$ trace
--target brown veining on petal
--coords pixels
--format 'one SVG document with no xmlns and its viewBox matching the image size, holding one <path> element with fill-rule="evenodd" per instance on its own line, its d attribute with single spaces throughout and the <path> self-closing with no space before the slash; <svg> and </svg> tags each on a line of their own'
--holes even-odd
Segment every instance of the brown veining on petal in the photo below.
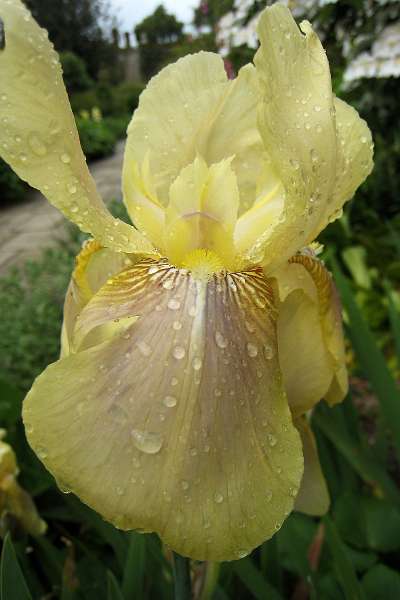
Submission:
<svg viewBox="0 0 400 600">
<path fill-rule="evenodd" d="M 293 490 L 299 487 L 302 471 L 302 456 L 299 436 L 293 425 L 282 383 L 276 346 L 276 326 L 272 292 L 260 269 L 239 273 L 218 273 L 206 280 L 194 278 L 189 271 L 176 269 L 165 262 L 145 259 L 108 281 L 82 310 L 74 333 L 76 352 L 48 368 L 35 384 L 25 403 L 24 418 L 32 433 L 29 438 L 33 448 L 46 448 L 45 464 L 58 480 L 67 481 L 70 488 L 84 501 L 120 528 L 155 531 L 178 552 L 201 559 L 229 560 L 249 551 L 277 531 L 294 504 Z M 117 333 L 98 344 L 90 342 L 93 329 L 115 325 Z M 122 330 L 117 327 L 134 316 L 140 317 Z"/>
</svg>

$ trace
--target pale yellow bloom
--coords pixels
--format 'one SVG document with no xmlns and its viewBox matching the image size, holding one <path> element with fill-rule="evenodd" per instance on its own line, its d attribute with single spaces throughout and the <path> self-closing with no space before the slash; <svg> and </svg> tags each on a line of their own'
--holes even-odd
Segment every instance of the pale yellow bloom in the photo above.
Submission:
<svg viewBox="0 0 400 600">
<path fill-rule="evenodd" d="M 154 531 L 177 552 L 200 559 L 225 560 L 239 558 L 273 534 L 293 508 L 321 515 L 330 504 L 311 431 L 304 415 L 323 397 L 330 403 L 341 401 L 347 388 L 339 307 L 330 275 L 311 251 L 302 251 L 339 212 L 372 168 L 372 145 L 369 130 L 353 108 L 333 97 L 327 57 L 308 22 L 299 30 L 287 8 L 277 4 L 263 12 L 259 25 L 260 46 L 253 65 L 245 66 L 234 81 L 228 81 L 221 58 L 208 52 L 190 55 L 169 66 L 149 82 L 129 127 L 123 172 L 124 200 L 136 229 L 112 218 L 99 197 L 83 158 L 57 58 L 46 37 L 18 0 L 0 0 L 0 15 L 5 22 L 6 48 L 0 55 L 1 155 L 17 172 L 92 237 L 78 256 L 65 304 L 61 359 L 49 367 L 35 382 L 24 403 L 24 419 L 29 442 L 65 491 L 69 489 L 119 528 Z"/>
<path fill-rule="evenodd" d="M 18 484 L 17 479 L 19 471 L 15 454 L 11 446 L 3 441 L 6 433 L 4 430 L 0 430 L 0 531 L 3 535 L 7 527 L 6 520 L 11 518 L 23 530 L 35 536 L 42 534 L 46 531 L 46 525 L 44 521 L 40 519 L 33 501 L 28 493 Z"/>
</svg>

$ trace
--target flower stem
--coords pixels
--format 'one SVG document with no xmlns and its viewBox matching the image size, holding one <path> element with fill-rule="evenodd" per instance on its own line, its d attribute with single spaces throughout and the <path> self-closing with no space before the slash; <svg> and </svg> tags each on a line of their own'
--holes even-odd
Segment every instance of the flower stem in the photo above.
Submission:
<svg viewBox="0 0 400 600">
<path fill-rule="evenodd" d="M 190 559 L 183 557 L 177 553 L 173 552 L 173 565 L 175 584 L 175 600 L 191 600 L 192 596 L 191 588 L 190 567 Z"/>
</svg>

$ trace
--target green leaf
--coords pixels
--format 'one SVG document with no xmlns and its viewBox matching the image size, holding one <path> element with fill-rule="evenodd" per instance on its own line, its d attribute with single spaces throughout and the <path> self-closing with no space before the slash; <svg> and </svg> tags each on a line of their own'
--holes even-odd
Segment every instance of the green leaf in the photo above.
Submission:
<svg viewBox="0 0 400 600">
<path fill-rule="evenodd" d="M 387 293 L 388 307 L 389 317 L 396 350 L 397 360 L 398 367 L 400 367 L 400 313 L 398 303 L 398 294 L 393 290 L 388 282 L 385 282 L 385 289 Z"/>
<path fill-rule="evenodd" d="M 4 381 L 0 379 L 0 423 L 8 427 L 16 423 L 20 419 L 22 402 L 24 395 L 18 390 Z"/>
<path fill-rule="evenodd" d="M 24 576 L 18 562 L 13 545 L 10 538 L 9 534 L 6 535 L 3 546 L 1 558 L 0 573 L 0 594 L 1 600 L 10 600 L 14 598 L 20 600 L 32 600 L 32 597 L 27 586 Z"/>
<path fill-rule="evenodd" d="M 363 591 L 356 576 L 355 572 L 346 552 L 345 547 L 339 535 L 335 526 L 329 517 L 325 516 L 323 520 L 326 528 L 326 538 L 332 556 L 334 569 L 342 586 L 346 600 L 365 600 Z"/>
<path fill-rule="evenodd" d="M 342 300 L 345 309 L 349 317 L 349 334 L 358 359 L 364 374 L 370 382 L 373 389 L 379 398 L 382 411 L 387 427 L 393 434 L 394 443 L 400 455 L 400 391 L 372 334 L 354 298 L 348 281 L 342 273 L 336 261 L 332 258 L 335 278 Z"/>
<path fill-rule="evenodd" d="M 378 486 L 387 497 L 395 502 L 400 502 L 400 493 L 396 486 L 385 470 L 385 467 L 378 462 L 370 449 L 360 444 L 339 417 L 342 409 L 340 406 L 329 408 L 324 403 L 320 403 L 313 414 L 313 424 L 317 426 L 358 473 L 364 481 L 373 486 Z"/>
<path fill-rule="evenodd" d="M 126 600 L 130 600 L 130 598 L 141 598 L 143 595 L 145 572 L 146 537 L 146 536 L 133 531 L 129 535 L 130 541 L 125 564 L 123 578 L 122 589 L 123 595 Z"/>
<path fill-rule="evenodd" d="M 111 571 L 107 571 L 107 600 L 124 600 L 121 590 L 115 577 Z"/>
<path fill-rule="evenodd" d="M 362 581 L 362 586 L 368 600 L 384 600 L 400 598 L 400 577 L 399 573 L 382 564 L 373 567 L 364 577 Z"/>
<path fill-rule="evenodd" d="M 268 597 L 268 600 L 282 600 L 282 598 L 273 586 L 266 580 L 262 574 L 256 567 L 250 558 L 248 557 L 232 563 L 235 572 L 244 584 L 257 600 L 264 600 Z"/>
</svg>

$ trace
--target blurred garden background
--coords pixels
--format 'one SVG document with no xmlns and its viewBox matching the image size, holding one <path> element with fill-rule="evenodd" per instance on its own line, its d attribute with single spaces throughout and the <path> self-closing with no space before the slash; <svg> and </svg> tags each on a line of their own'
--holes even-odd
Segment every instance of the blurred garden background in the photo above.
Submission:
<svg viewBox="0 0 400 600">
<path fill-rule="evenodd" d="M 321 402 L 311 419 L 331 497 L 331 512 L 321 520 L 293 512 L 276 536 L 243 560 L 218 565 L 192 564 L 193 592 L 195 599 L 263 599 L 383 600 L 400 598 L 400 241 L 400 85 L 400 1 L 394 0 L 293 0 L 288 3 L 298 21 L 309 19 L 319 35 L 328 54 L 335 93 L 356 107 L 371 128 L 375 146 L 375 169 L 345 209 L 321 236 L 326 264 L 334 273 L 343 304 L 351 391 L 343 405 L 330 409 Z M 61 217 L 50 217 L 43 199 L 27 187 L 0 159 L 0 426 L 6 430 L 5 440 L 14 448 L 20 470 L 19 482 L 31 496 L 48 528 L 44 535 L 30 536 L 22 518 L 10 510 L 4 493 L 2 457 L 0 453 L 0 535 L 5 538 L 0 575 L 0 600 L 95 600 L 168 599 L 173 597 L 173 571 L 170 551 L 162 546 L 156 536 L 119 532 L 71 495 L 62 494 L 26 443 L 20 416 L 22 399 L 37 375 L 58 357 L 63 300 L 76 255 L 85 236 Z M 227 72 L 232 78 L 253 56 L 257 46 L 255 25 L 266 0 L 211 0 L 176 2 L 177 9 L 184 4 L 190 19 L 183 23 L 170 7 L 151 5 L 146 17 L 127 22 L 117 10 L 117 4 L 103 0 L 25 0 L 36 19 L 48 32 L 61 58 L 66 83 L 84 151 L 113 213 L 126 220 L 119 187 L 125 130 L 147 80 L 169 62 L 199 50 L 217 51 L 224 57 Z M 36 214 L 44 225 L 39 232 L 28 229 Z M 123 14 L 135 15 L 136 1 L 127 0 Z M 28 233 L 13 250 L 20 231 Z"/>
</svg>

